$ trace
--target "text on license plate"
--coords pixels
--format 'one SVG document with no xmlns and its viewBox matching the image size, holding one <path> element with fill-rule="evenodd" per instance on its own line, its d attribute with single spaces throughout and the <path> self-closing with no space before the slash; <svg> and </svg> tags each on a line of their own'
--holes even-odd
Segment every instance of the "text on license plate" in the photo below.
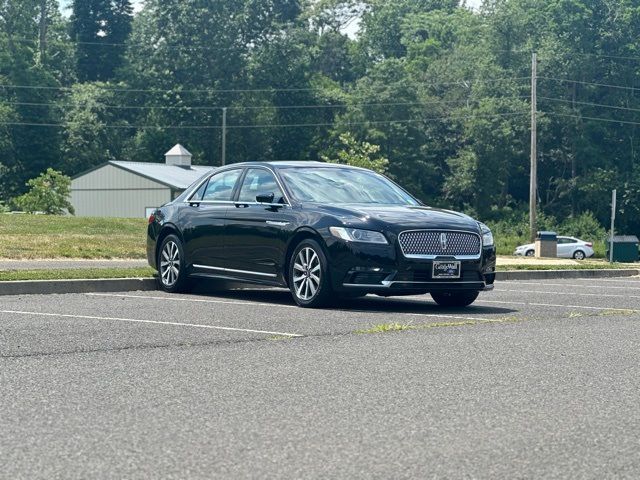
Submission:
<svg viewBox="0 0 640 480">
<path fill-rule="evenodd" d="M 437 279 L 459 279 L 461 275 L 461 262 L 457 261 L 433 261 L 433 267 L 432 278 Z"/>
</svg>

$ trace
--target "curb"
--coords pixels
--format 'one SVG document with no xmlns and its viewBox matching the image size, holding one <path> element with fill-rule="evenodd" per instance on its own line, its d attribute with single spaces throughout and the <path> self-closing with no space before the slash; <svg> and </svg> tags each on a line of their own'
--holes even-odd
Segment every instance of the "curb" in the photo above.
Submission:
<svg viewBox="0 0 640 480">
<path fill-rule="evenodd" d="M 15 295 L 50 294 L 91 293 L 100 293 L 130 291 L 148 291 L 157 290 L 157 282 L 155 278 L 133 278 L 131 279 L 112 279 L 80 280 L 20 281 L 0 282 L 0 296 Z"/>
<path fill-rule="evenodd" d="M 22 281 L 0 282 L 0 296 L 19 295 L 68 294 L 75 293 L 100 293 L 134 291 L 157 291 L 157 280 L 153 278 L 133 278 L 131 279 L 64 280 L 36 281 Z M 610 270 L 524 270 L 496 272 L 496 281 L 524 280 L 598 278 L 631 277 L 640 275 L 640 269 L 612 269 Z"/>
<path fill-rule="evenodd" d="M 640 270 L 636 269 L 619 269 L 599 270 L 526 270 L 504 271 L 496 272 L 496 281 L 521 280 L 559 279 L 577 279 L 600 278 L 625 277 L 632 277 L 640 275 Z"/>
</svg>

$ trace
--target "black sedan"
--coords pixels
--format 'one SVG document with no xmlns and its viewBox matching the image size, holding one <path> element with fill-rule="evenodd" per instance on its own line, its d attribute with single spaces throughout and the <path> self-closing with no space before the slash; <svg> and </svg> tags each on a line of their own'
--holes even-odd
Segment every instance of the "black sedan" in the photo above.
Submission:
<svg viewBox="0 0 640 480">
<path fill-rule="evenodd" d="M 257 162 L 231 165 L 215 170 L 198 181 L 175 200 L 157 210 L 149 219 L 147 253 L 149 264 L 158 270 L 161 288 L 168 292 L 186 291 L 197 278 L 212 278 L 289 288 L 296 303 L 303 307 L 320 307 L 338 296 L 357 297 L 372 293 L 383 296 L 429 294 L 442 306 L 467 306 L 475 301 L 479 292 L 493 289 L 496 253 L 491 232 L 486 226 L 461 213 L 427 207 L 384 176 L 365 169 L 317 162 Z"/>
</svg>

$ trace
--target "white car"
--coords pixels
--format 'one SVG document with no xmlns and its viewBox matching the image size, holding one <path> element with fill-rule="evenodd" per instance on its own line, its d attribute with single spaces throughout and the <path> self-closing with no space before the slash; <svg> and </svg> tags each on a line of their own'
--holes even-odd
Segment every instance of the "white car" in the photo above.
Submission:
<svg viewBox="0 0 640 480">
<path fill-rule="evenodd" d="M 577 260 L 581 260 L 592 257 L 594 255 L 593 244 L 571 237 L 558 236 L 557 253 L 557 257 L 562 258 L 573 258 Z M 535 244 L 525 244 L 517 247 L 513 255 L 526 256 L 535 256 Z"/>
</svg>

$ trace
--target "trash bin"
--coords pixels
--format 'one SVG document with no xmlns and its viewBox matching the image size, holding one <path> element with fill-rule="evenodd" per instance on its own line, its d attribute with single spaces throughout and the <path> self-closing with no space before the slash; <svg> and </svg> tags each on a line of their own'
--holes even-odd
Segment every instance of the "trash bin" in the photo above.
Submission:
<svg viewBox="0 0 640 480">
<path fill-rule="evenodd" d="M 538 231 L 535 242 L 535 256 L 538 257 L 557 258 L 557 233 L 548 231 Z"/>
<path fill-rule="evenodd" d="M 613 262 L 617 262 L 628 263 L 637 262 L 639 258 L 639 240 L 637 236 L 629 235 L 622 236 L 616 236 L 608 239 L 607 259 L 611 258 L 610 255 L 611 244 L 613 243 Z"/>
</svg>

